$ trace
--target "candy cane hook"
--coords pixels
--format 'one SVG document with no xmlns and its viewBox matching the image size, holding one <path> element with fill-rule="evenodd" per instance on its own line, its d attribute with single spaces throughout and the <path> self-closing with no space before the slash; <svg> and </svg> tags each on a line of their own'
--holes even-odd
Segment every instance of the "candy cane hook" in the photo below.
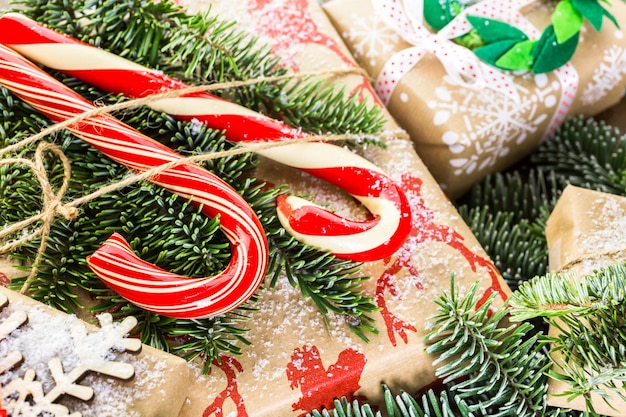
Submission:
<svg viewBox="0 0 626 417">
<path fill-rule="evenodd" d="M 146 310 L 177 318 L 202 318 L 225 313 L 244 303 L 256 292 L 266 273 L 268 250 L 263 228 L 252 210 L 238 193 L 215 175 L 197 165 L 181 164 L 153 176 L 151 181 L 181 196 L 190 198 L 196 203 L 202 205 L 202 212 L 211 217 L 220 215 L 221 228 L 228 239 L 232 250 L 231 262 L 223 272 L 215 276 L 196 279 L 176 275 L 138 258 L 124 239 L 115 233 L 88 260 L 88 264 L 103 281 L 123 297 Z M 94 105 L 6 47 L 0 44 L 0 84 L 57 123 L 95 109 Z M 81 120 L 67 129 L 114 160 L 138 173 L 183 158 L 179 154 L 106 114 L 102 114 Z"/>
<path fill-rule="evenodd" d="M 359 261 L 370 261 L 390 257 L 404 243 L 411 230 L 410 204 L 401 188 L 377 167 L 365 159 L 336 145 L 319 142 L 289 145 L 257 152 L 262 155 L 281 163 L 307 172 L 343 189 L 360 201 L 373 215 L 372 220 L 354 221 L 336 215 L 308 201 L 292 196 L 279 198 L 277 207 L 279 219 L 286 230 L 302 242 L 332 253 L 339 257 Z M 0 42 L 41 64 L 60 71 L 110 92 L 121 93 L 133 98 L 147 97 L 151 94 L 186 88 L 188 84 L 46 28 L 20 14 L 10 13 L 0 17 Z M 237 142 L 252 142 L 262 140 L 279 140 L 303 138 L 305 134 L 280 122 L 205 92 L 201 92 L 156 101 L 146 104 L 155 110 L 165 112 L 183 120 L 196 120 L 216 129 L 222 129 L 229 140 Z"/>
</svg>

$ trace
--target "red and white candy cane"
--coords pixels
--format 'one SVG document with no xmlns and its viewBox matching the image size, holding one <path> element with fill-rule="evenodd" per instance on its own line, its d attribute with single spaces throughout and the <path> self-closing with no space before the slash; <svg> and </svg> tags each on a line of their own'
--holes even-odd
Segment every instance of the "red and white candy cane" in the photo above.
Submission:
<svg viewBox="0 0 626 417">
<path fill-rule="evenodd" d="M 411 230 L 410 206 L 401 188 L 377 167 L 365 159 L 336 145 L 320 142 L 300 143 L 257 151 L 262 155 L 281 163 L 307 172 L 343 189 L 360 201 L 374 216 L 367 221 L 354 221 L 336 215 L 306 200 L 292 196 L 279 198 L 277 209 L 281 224 L 295 237 L 306 244 L 331 252 L 341 258 L 359 261 L 371 261 L 389 257 L 403 244 Z M 20 14 L 11 13 L 0 17 L 0 42 L 41 64 L 60 71 L 110 92 L 123 94 L 134 99 L 188 87 L 185 83 L 46 28 Z M 306 137 L 304 133 L 281 122 L 204 92 L 199 92 L 152 102 L 148 104 L 153 109 L 168 113 L 181 120 L 196 120 L 216 129 L 223 129 L 228 140 L 240 142 L 274 141 Z"/>
<path fill-rule="evenodd" d="M 150 180 L 167 189 L 202 205 L 203 212 L 210 217 L 219 215 L 222 230 L 229 240 L 232 250 L 231 262 L 223 272 L 215 276 L 195 279 L 176 275 L 138 258 L 124 239 L 118 233 L 108 239 L 88 260 L 89 266 L 104 282 L 123 297 L 146 310 L 177 318 L 202 318 L 225 313 L 244 303 L 256 292 L 264 277 L 267 269 L 268 249 L 263 228 L 254 212 L 237 192 L 215 175 L 197 165 L 181 164 L 152 176 Z M 95 109 L 95 106 L 8 48 L 0 44 L 0 84 L 57 123 Z M 138 173 L 181 159 L 181 155 L 106 114 L 102 114 L 81 120 L 67 129 L 114 160 Z"/>
</svg>

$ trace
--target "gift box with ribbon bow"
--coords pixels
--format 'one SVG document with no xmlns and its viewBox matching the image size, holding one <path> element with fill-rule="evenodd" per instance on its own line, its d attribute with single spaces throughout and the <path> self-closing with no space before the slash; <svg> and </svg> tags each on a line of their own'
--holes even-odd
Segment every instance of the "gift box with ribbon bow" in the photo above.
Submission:
<svg viewBox="0 0 626 417">
<path fill-rule="evenodd" d="M 525 157 L 553 132 L 566 117 L 578 114 L 593 115 L 619 102 L 626 84 L 626 38 L 620 28 L 626 27 L 626 5 L 616 1 L 604 14 L 592 15 L 593 25 L 586 21 L 577 27 L 569 17 L 559 20 L 559 26 L 572 33 L 578 28 L 573 45 L 576 49 L 570 60 L 553 71 L 537 73 L 539 62 L 531 69 L 521 61 L 533 55 L 541 55 L 541 64 L 560 64 L 562 50 L 545 50 L 539 52 L 532 40 L 542 39 L 552 21 L 571 12 L 555 10 L 552 2 L 525 0 L 487 0 L 471 3 L 452 18 L 443 6 L 439 18 L 444 23 L 436 30 L 425 21 L 427 15 L 432 25 L 438 21 L 437 12 L 426 8 L 424 0 L 330 0 L 323 7 L 359 64 L 371 75 L 377 92 L 401 127 L 408 131 L 421 158 L 450 197 L 457 197 L 489 173 L 500 171 Z M 505 30 L 490 32 L 495 41 L 481 54 L 471 49 L 477 21 L 488 22 L 503 22 Z M 506 58 L 527 71 L 507 71 L 486 63 L 477 56 L 492 58 L 495 50 L 500 53 L 513 44 L 517 47 Z M 526 42 L 505 44 L 517 35 Z M 444 4 L 469 2 L 437 2 Z"/>
</svg>

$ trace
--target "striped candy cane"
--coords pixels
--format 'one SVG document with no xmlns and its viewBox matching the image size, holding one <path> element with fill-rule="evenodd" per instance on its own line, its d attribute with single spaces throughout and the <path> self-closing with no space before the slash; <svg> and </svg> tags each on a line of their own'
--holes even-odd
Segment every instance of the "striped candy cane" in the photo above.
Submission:
<svg viewBox="0 0 626 417">
<path fill-rule="evenodd" d="M 354 221 L 338 216 L 308 201 L 292 196 L 280 198 L 277 206 L 279 219 L 284 227 L 295 237 L 306 244 L 331 252 L 339 257 L 359 261 L 371 261 L 389 257 L 403 244 L 411 230 L 410 206 L 404 193 L 397 184 L 373 164 L 355 154 L 333 144 L 319 142 L 294 144 L 257 152 L 262 155 L 281 163 L 307 172 L 343 189 L 360 201 L 374 215 L 370 221 Z M 60 71 L 110 92 L 121 93 L 134 98 L 190 87 L 185 83 L 46 28 L 20 14 L 11 13 L 0 17 L 0 42 L 41 64 Z M 278 141 L 305 137 L 305 134 L 280 122 L 205 92 L 201 92 L 155 101 L 147 104 L 152 108 L 183 120 L 196 120 L 216 129 L 222 129 L 229 140 L 237 142 L 252 142 L 262 140 Z"/>
<path fill-rule="evenodd" d="M 164 315 L 181 318 L 201 318 L 225 313 L 242 304 L 254 294 L 264 278 L 267 266 L 268 250 L 263 228 L 252 210 L 237 192 L 219 178 L 197 165 L 181 164 L 152 176 L 151 181 L 201 205 L 204 213 L 212 217 L 220 214 L 220 224 L 232 247 L 232 261 L 220 275 L 195 279 L 172 274 L 138 258 L 124 239 L 118 233 L 108 239 L 88 260 L 88 264 L 103 281 L 122 296 L 140 307 Z M 57 123 L 95 109 L 95 106 L 8 48 L 0 44 L 0 84 Z M 181 159 L 182 156 L 108 115 L 103 114 L 84 119 L 67 129 L 114 160 L 137 172 L 143 172 L 155 167 Z"/>
</svg>

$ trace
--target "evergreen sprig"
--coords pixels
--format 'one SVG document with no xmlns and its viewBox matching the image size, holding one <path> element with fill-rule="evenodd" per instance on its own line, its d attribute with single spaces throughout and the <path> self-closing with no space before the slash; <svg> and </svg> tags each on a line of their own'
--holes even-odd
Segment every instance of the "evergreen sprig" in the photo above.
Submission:
<svg viewBox="0 0 626 417">
<path fill-rule="evenodd" d="M 586 395 L 598 383 L 620 375 L 626 356 L 623 344 L 623 271 L 615 269 L 575 286 L 558 275 L 546 275 L 547 250 L 539 232 L 565 183 L 625 195 L 625 142 L 615 129 L 583 118 L 571 119 L 525 163 L 507 174 L 492 176 L 476 187 L 473 198 L 460 201 L 460 210 L 501 271 L 510 271 L 508 281 L 521 289 L 514 294 L 541 307 L 554 298 L 533 297 L 529 289 L 536 285 L 535 293 L 555 297 L 570 289 L 578 298 L 557 298 L 563 302 L 581 300 L 584 293 L 596 301 L 567 305 L 572 311 L 547 318 L 551 324 L 563 323 L 559 340 L 547 338 L 527 321 L 537 319 L 528 306 L 518 310 L 519 325 L 509 325 L 506 318 L 515 308 L 490 310 L 491 300 L 475 309 L 475 286 L 463 298 L 454 287 L 437 301 L 441 310 L 432 323 L 429 352 L 440 355 L 438 373 L 447 383 L 444 392 L 429 391 L 417 399 L 406 393 L 395 396 L 383 387 L 388 414 L 395 416 L 424 415 L 575 415 L 579 413 L 549 409 L 544 403 L 547 343 L 562 343 L 562 351 L 569 359 L 585 364 L 614 364 L 595 380 L 577 367 L 550 374 L 569 382 L 573 395 Z M 84 265 L 84 256 L 98 243 L 98 231 L 109 232 L 119 226 L 135 236 L 130 240 L 137 251 L 157 263 L 188 273 L 209 273 L 228 260 L 221 248 L 226 244 L 212 220 L 205 219 L 188 202 L 173 198 L 145 182 L 80 208 L 84 214 L 72 222 L 55 222 L 49 247 L 32 290 L 53 305 L 70 311 L 78 306 L 74 288 L 87 288 L 99 301 L 99 307 L 123 315 L 138 315 L 143 340 L 190 358 L 201 356 L 207 365 L 222 351 L 240 353 L 254 302 L 227 315 L 203 321 L 175 320 L 140 311 L 104 289 Z M 284 74 L 267 50 L 246 35 L 233 31 L 229 24 L 203 15 L 187 15 L 171 2 L 148 2 L 139 0 L 82 2 L 25 0 L 21 3 L 28 15 L 59 30 L 196 84 Z M 294 87 L 286 82 L 264 83 L 217 93 L 312 132 L 376 131 L 381 125 L 376 112 L 315 83 Z M 360 294 L 358 283 L 348 279 L 359 266 L 330 258 L 296 242 L 276 228 L 270 227 L 269 240 L 279 249 L 272 259 L 270 285 L 283 272 L 324 310 L 345 313 L 352 324 L 367 323 L 372 304 Z M 130 123 L 170 145 L 171 137 L 179 150 L 186 153 L 229 148 L 219 133 L 207 130 L 196 131 L 163 115 L 143 109 L 120 116 Z M 83 194 L 124 176 L 126 170 L 62 131 L 54 138 L 72 157 L 76 179 L 67 198 Z M 0 215 L 7 224 L 39 210 L 39 191 L 27 169 L 0 169 Z M 265 224 L 275 225 L 269 206 L 277 194 L 288 191 L 280 187 L 267 193 L 263 183 L 251 181 L 249 169 L 254 169 L 255 158 L 207 162 L 207 167 L 218 170 L 248 198 Z M 2 89 L 0 93 L 0 140 L 3 146 L 38 130 L 49 122 Z M 313 416 L 378 415 L 373 406 L 341 399 L 333 411 L 314 411 Z M 65 83 L 106 103 L 121 100 L 62 77 Z M 123 204 L 132 195 L 134 201 L 156 200 L 155 211 L 136 210 L 142 205 Z M 34 241 L 15 254 L 25 261 L 31 259 L 39 242 Z M 568 322 L 568 315 L 583 316 L 602 337 L 592 334 L 579 320 Z M 58 165 L 52 157 L 48 162 L 53 180 L 61 175 Z M 176 236 L 176 245 L 163 246 L 169 236 Z M 536 275 L 544 275 L 526 285 L 522 282 Z M 320 276 L 316 264 L 331 272 Z M 333 111 L 333 121 L 327 120 L 324 112 Z M 19 152 L 25 156 L 33 151 L 32 147 Z M 505 231 L 507 221 L 516 225 Z M 616 328 L 621 332 L 614 342 Z"/>
<path fill-rule="evenodd" d="M 444 293 L 435 301 L 439 306 L 437 314 L 428 321 L 429 333 L 424 337 L 428 344 L 427 351 L 435 357 L 436 375 L 441 379 L 442 389 L 431 389 L 417 397 L 404 392 L 394 396 L 386 386 L 382 386 L 387 414 L 392 417 L 427 416 L 529 416 L 562 415 L 562 410 L 548 408 L 545 401 L 547 392 L 547 370 L 550 364 L 546 348 L 548 342 L 535 332 L 531 323 L 512 324 L 508 323 L 509 305 L 494 306 L 494 296 L 478 307 L 477 283 L 471 286 L 463 296 L 455 286 L 452 277 L 450 290 Z M 309 415 L 313 417 L 382 416 L 371 403 L 354 401 L 349 402 L 344 398 L 334 402 L 335 410 L 315 410 Z"/>
<path fill-rule="evenodd" d="M 141 341 L 190 359 L 201 357 L 208 372 L 210 363 L 222 353 L 240 355 L 254 309 L 254 300 L 226 315 L 203 320 L 174 320 L 139 309 L 108 290 L 87 267 L 85 259 L 114 231 L 122 232 L 138 255 L 147 261 L 174 272 L 194 277 L 206 276 L 221 271 L 230 259 L 229 245 L 219 228 L 219 218 L 208 219 L 193 205 L 147 182 L 142 182 L 84 204 L 77 220 L 56 220 L 48 237 L 48 247 L 37 269 L 37 276 L 30 288 L 30 296 L 67 312 L 74 312 L 83 308 L 76 289 L 86 290 L 96 301 L 93 312 L 111 311 L 117 318 L 131 314 L 138 317 Z M 64 1 L 25 0 L 18 3 L 19 11 L 47 26 L 192 84 L 241 80 L 285 74 L 268 49 L 253 37 L 206 13 L 189 14 L 170 1 L 112 0 Z M 338 259 L 299 242 L 285 232 L 275 215 L 275 198 L 290 191 L 283 185 L 272 186 L 254 177 L 258 159 L 255 155 L 246 154 L 204 162 L 204 166 L 233 186 L 253 208 L 264 226 L 270 246 L 271 259 L 266 286 L 271 287 L 281 275 L 313 300 L 324 315 L 331 312 L 343 315 L 351 329 L 362 338 L 375 331 L 369 314 L 376 309 L 373 300 L 364 295 L 360 285 L 365 278 L 358 276 L 359 264 Z M 265 81 L 244 87 L 212 92 L 315 134 L 353 132 L 365 135 L 381 131 L 383 118 L 378 108 L 367 105 L 322 81 L 301 81 L 293 84 L 287 80 L 278 82 Z M 121 120 L 184 155 L 232 149 L 235 145 L 225 140 L 222 133 L 191 123 L 184 123 L 146 107 L 116 114 Z M 72 184 L 66 195 L 68 200 L 84 195 L 123 178 L 129 171 L 66 132 L 58 132 L 54 139 L 72 161 Z M 5 224 L 36 214 L 41 208 L 40 191 L 31 173 L 19 167 L 0 167 L 0 212 Z M 0 148 L 35 133 L 51 123 L 4 89 L 0 89 Z M 104 105 L 117 103 L 124 99 L 86 85 L 75 79 L 53 72 L 54 76 L 86 98 Z M 19 248 L 13 256 L 27 265 L 33 260 L 40 242 L 33 240 Z M 62 176 L 58 161 L 51 157 L 47 162 L 53 183 Z M 19 151 L 28 157 L 33 151 L 33 146 Z M 17 278 L 12 284 L 15 289 L 24 281 Z"/>
<path fill-rule="evenodd" d="M 533 170 L 529 172 L 519 171 L 491 174 L 479 184 L 473 187 L 468 195 L 456 203 L 460 214 L 473 232 L 496 266 L 511 289 L 515 290 L 519 284 L 530 277 L 546 273 L 548 269 L 547 260 L 547 245 L 544 233 L 544 224 L 556 202 L 560 188 L 553 173 Z"/>
<path fill-rule="evenodd" d="M 387 386 L 383 384 L 382 388 L 384 395 L 385 409 L 389 417 L 428 417 L 432 416 L 439 417 L 449 416 L 468 417 L 474 417 L 469 407 L 463 400 L 456 397 L 451 401 L 451 396 L 446 390 L 438 393 L 431 389 L 417 399 L 405 391 L 395 396 Z M 382 412 L 370 404 L 360 404 L 358 400 L 348 401 L 346 397 L 334 400 L 334 409 L 313 410 L 307 417 L 382 417 Z"/>
<path fill-rule="evenodd" d="M 626 141 L 617 128 L 582 116 L 578 116 L 570 119 L 555 133 L 554 137 L 544 143 L 531 157 L 532 165 L 537 169 L 546 172 L 553 172 L 558 178 L 559 187 L 563 188 L 568 183 L 578 186 L 619 195 L 626 195 Z"/>
<path fill-rule="evenodd" d="M 448 367 L 436 372 L 449 380 L 442 390 L 429 391 L 428 413 L 420 414 L 425 408 L 424 397 L 401 393 L 405 405 L 398 405 L 395 397 L 385 388 L 385 403 L 388 410 L 398 406 L 395 416 L 481 416 L 494 402 L 509 403 L 509 415 L 518 416 L 514 403 L 520 399 L 516 386 L 508 387 L 506 369 L 525 362 L 505 356 L 467 348 L 472 334 L 479 342 L 494 340 L 494 334 L 508 338 L 509 333 L 526 350 L 525 359 L 534 363 L 537 381 L 520 384 L 522 388 L 534 390 L 533 407 L 542 411 L 526 410 L 530 414 L 568 417 L 583 416 L 599 416 L 587 399 L 587 412 L 556 409 L 545 404 L 545 381 L 548 376 L 563 380 L 571 387 L 568 396 L 587 396 L 590 391 L 616 398 L 624 395 L 623 368 L 626 358 L 623 323 L 626 274 L 624 265 L 614 266 L 576 282 L 568 276 L 548 272 L 548 252 L 544 233 L 546 220 L 567 183 L 625 196 L 626 161 L 624 157 L 626 142 L 617 129 L 598 121 L 580 116 L 569 119 L 525 161 L 505 172 L 492 175 L 473 187 L 470 193 L 456 202 L 458 210 L 514 291 L 512 305 L 504 312 L 499 310 L 491 315 L 471 309 L 463 314 L 454 314 L 461 306 L 470 304 L 453 291 L 439 299 L 440 309 L 451 313 L 448 317 L 440 311 L 438 331 L 449 327 L 447 344 L 445 338 L 429 350 L 452 358 L 439 364 Z M 316 411 L 315 417 L 363 415 L 377 409 L 373 404 L 339 401 L 334 411 Z M 470 383 L 475 379 L 481 385 L 480 372 L 457 381 L 454 376 L 466 375 L 471 368 L 488 369 L 494 365 L 496 370 L 488 381 L 493 388 L 504 387 L 502 392 L 481 391 Z M 554 346 L 571 360 L 569 365 L 553 370 L 547 346 Z M 523 327 L 514 331 L 510 326 L 508 314 L 513 314 Z M 547 328 L 550 324 L 559 325 L 560 336 L 548 336 Z M 598 385 L 618 376 L 617 384 L 599 389 Z M 462 392 L 454 391 L 455 384 L 468 383 Z M 584 365 L 594 364 L 597 373 L 593 374 Z M 596 333 L 591 333 L 585 322 L 591 323 Z M 488 346 L 498 349 L 501 345 L 497 342 Z M 470 347 L 485 345 L 474 341 Z M 459 368 L 453 368 L 447 363 L 458 364 Z M 498 325 L 490 321 L 502 318 Z M 424 406 L 417 410 L 413 402 Z M 471 334 L 467 328 L 477 330 Z M 452 355 L 459 350 L 460 356 Z"/>
<path fill-rule="evenodd" d="M 438 313 L 429 323 L 430 331 L 425 338 L 430 344 L 426 352 L 438 355 L 433 364 L 438 365 L 436 375 L 443 379 L 443 384 L 449 384 L 451 392 L 467 402 L 471 411 L 480 415 L 497 416 L 515 415 L 520 416 L 536 416 L 543 415 L 545 408 L 544 398 L 547 391 L 547 379 L 543 373 L 549 363 L 543 351 L 545 345 L 536 334 L 529 337 L 533 327 L 528 321 L 517 325 L 504 325 L 508 309 L 500 308 L 494 313 L 490 312 L 495 295 L 477 309 L 478 297 L 477 293 L 478 285 L 474 284 L 464 296 L 460 296 L 452 281 L 449 293 L 443 294 L 436 302 L 439 306 Z"/>
<path fill-rule="evenodd" d="M 600 270 L 592 275 L 580 277 L 570 274 L 551 274 L 528 281 L 514 294 L 511 304 L 512 309 L 511 314 L 513 320 L 526 320 L 537 317 L 543 318 L 558 330 L 558 334 L 545 336 L 544 340 L 552 345 L 552 352 L 562 355 L 562 359 L 554 360 L 556 368 L 549 373 L 551 377 L 566 382 L 570 388 L 562 394 L 569 398 L 584 397 L 589 412 L 594 412 L 591 394 L 599 394 L 604 400 L 617 399 L 626 400 L 626 323 L 624 319 L 626 312 L 626 264 L 616 264 Z"/>
<path fill-rule="evenodd" d="M 526 160 L 506 172 L 493 174 L 474 186 L 468 194 L 455 202 L 459 212 L 513 290 L 521 283 L 537 275 L 543 275 L 548 272 L 548 254 L 544 231 L 547 219 L 566 185 L 570 184 L 619 195 L 626 195 L 626 140 L 615 127 L 579 115 L 568 120 Z"/>
</svg>

